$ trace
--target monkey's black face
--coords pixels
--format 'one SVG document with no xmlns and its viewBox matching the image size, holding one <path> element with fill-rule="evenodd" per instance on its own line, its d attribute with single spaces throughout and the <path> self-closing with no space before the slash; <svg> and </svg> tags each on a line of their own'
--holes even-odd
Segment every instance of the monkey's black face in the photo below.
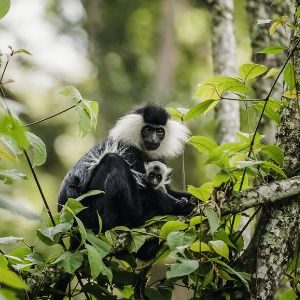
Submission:
<svg viewBox="0 0 300 300">
<path fill-rule="evenodd" d="M 162 175 L 161 174 L 154 171 L 148 174 L 148 180 L 150 184 L 154 187 L 158 186 L 160 183 L 162 179 Z"/>
<path fill-rule="evenodd" d="M 160 126 L 146 125 L 142 128 L 141 133 L 141 134 L 144 146 L 147 151 L 153 151 L 158 149 L 161 143 L 165 136 L 165 132 L 164 128 Z"/>
</svg>

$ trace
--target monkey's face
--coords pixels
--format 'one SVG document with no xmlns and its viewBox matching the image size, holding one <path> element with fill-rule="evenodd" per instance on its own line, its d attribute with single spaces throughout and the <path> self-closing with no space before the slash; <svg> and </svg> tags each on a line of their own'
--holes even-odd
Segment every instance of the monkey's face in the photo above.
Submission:
<svg viewBox="0 0 300 300">
<path fill-rule="evenodd" d="M 162 126 L 150 125 L 146 125 L 142 127 L 141 133 L 142 141 L 146 150 L 149 151 L 157 150 L 165 136 L 165 131 L 163 127 Z"/>
<path fill-rule="evenodd" d="M 161 183 L 162 179 L 162 175 L 160 173 L 153 171 L 148 174 L 148 180 L 150 184 L 154 187 L 156 187 Z"/>
</svg>

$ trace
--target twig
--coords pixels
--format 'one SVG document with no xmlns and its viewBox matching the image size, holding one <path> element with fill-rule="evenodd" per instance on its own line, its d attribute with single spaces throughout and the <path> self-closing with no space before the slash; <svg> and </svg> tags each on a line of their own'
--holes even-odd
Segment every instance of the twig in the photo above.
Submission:
<svg viewBox="0 0 300 300">
<path fill-rule="evenodd" d="M 30 123 L 24 125 L 24 127 L 29 127 L 40 123 L 55 117 L 68 111 L 76 107 L 81 101 L 80 99 L 78 102 L 77 100 L 77 103 L 59 112 L 49 116 L 41 119 L 37 121 Z"/>
<path fill-rule="evenodd" d="M 237 101 L 250 102 L 264 102 L 267 100 L 263 99 L 257 99 L 253 98 L 241 99 L 234 98 L 221 96 L 221 100 Z"/>
</svg>

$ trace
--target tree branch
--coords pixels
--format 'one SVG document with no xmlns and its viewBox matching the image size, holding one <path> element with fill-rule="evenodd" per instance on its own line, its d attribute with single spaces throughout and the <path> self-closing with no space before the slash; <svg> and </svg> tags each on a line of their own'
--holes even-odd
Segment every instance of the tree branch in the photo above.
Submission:
<svg viewBox="0 0 300 300">
<path fill-rule="evenodd" d="M 242 192 L 238 192 L 234 193 L 230 199 L 226 199 L 224 203 L 222 208 L 225 213 L 238 213 L 252 207 L 275 202 L 286 199 L 290 197 L 300 195 L 300 176 L 296 176 L 291 178 L 277 181 L 254 187 Z"/>
</svg>

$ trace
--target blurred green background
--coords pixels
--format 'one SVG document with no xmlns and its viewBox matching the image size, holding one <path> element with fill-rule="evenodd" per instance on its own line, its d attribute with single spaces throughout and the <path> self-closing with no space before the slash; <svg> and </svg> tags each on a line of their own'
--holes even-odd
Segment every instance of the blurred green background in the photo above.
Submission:
<svg viewBox="0 0 300 300">
<path fill-rule="evenodd" d="M 2 54 L 9 52 L 7 46 L 11 45 L 14 49 L 25 48 L 31 52 L 32 56 L 18 56 L 11 61 L 5 79 L 14 79 L 14 83 L 10 84 L 9 97 L 13 99 L 11 105 L 14 110 L 19 112 L 25 123 L 34 121 L 72 105 L 71 100 L 59 94 L 59 89 L 66 85 L 73 85 L 77 87 L 85 99 L 98 101 L 100 110 L 97 131 L 82 138 L 78 134 L 76 114 L 74 110 L 31 128 L 32 132 L 42 138 L 46 145 L 48 155 L 46 164 L 36 169 L 43 189 L 53 211 L 56 211 L 57 196 L 61 181 L 69 168 L 94 144 L 103 137 L 119 117 L 131 110 L 134 106 L 147 102 L 156 102 L 168 107 L 188 108 L 196 103 L 193 94 L 198 84 L 212 76 L 210 17 L 208 7 L 204 5 L 204 1 L 158 0 L 128 0 L 102 1 L 58 0 L 13 0 L 11 9 L 6 17 L 0 21 L 0 47 Z M 0 183 L 0 196 L 21 209 L 41 215 L 43 206 L 40 196 L 26 164 L 22 157 L 17 166 L 12 163 L 12 168 L 22 169 L 30 179 L 22 182 L 14 182 L 12 186 Z M 32 243 L 35 239 L 34 231 L 40 224 L 38 220 L 30 220 L 0 208 L 0 236 L 11 235 L 24 236 Z M 235 24 L 239 65 L 250 61 L 251 53 L 246 12 L 244 0 L 236 0 L 235 5 Z M 203 166 L 204 157 L 200 156 L 191 146 L 187 146 L 185 154 L 186 166 L 186 183 L 198 186 L 209 178 L 214 170 Z M 215 127 L 213 112 L 187 124 L 195 135 L 215 136 Z M 181 190 L 181 157 L 169 163 L 174 168 L 173 185 Z"/>
</svg>

